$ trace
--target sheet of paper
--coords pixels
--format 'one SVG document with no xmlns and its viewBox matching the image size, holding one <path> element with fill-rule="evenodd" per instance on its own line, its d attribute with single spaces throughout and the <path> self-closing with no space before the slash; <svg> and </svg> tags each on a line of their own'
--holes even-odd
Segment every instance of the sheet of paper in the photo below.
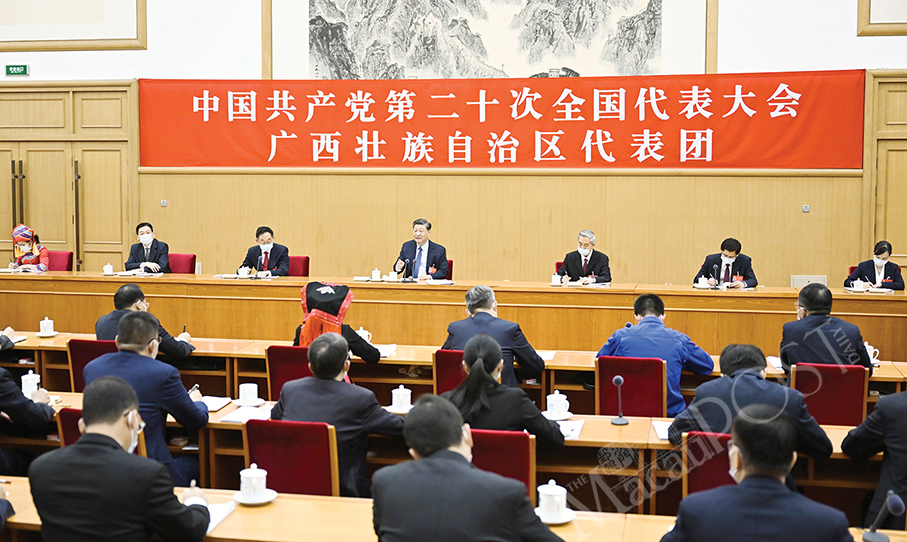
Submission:
<svg viewBox="0 0 907 542">
<path fill-rule="evenodd" d="M 434 279 L 426 282 L 428 283 L 426 284 L 433 285 L 453 285 L 454 281 L 453 280 L 441 279 Z"/>
<path fill-rule="evenodd" d="M 27 340 L 28 337 L 26 336 L 18 336 L 18 335 L 14 337 L 12 341 L 14 343 L 18 343 Z"/>
<path fill-rule="evenodd" d="M 219 421 L 230 423 L 244 423 L 252 419 L 261 420 L 270 419 L 271 411 L 274 405 L 267 403 L 259 407 L 242 407 L 222 417 Z"/>
<path fill-rule="evenodd" d="M 538 355 L 546 362 L 553 360 L 557 352 L 555 351 L 537 350 Z"/>
<path fill-rule="evenodd" d="M 579 437 L 585 420 L 581 419 L 577 420 L 569 420 L 557 421 L 561 431 L 566 440 L 577 440 Z"/>
<path fill-rule="evenodd" d="M 385 358 L 395 355 L 397 346 L 396 344 L 388 344 L 384 345 L 372 345 L 379 350 L 380 357 Z"/>
<path fill-rule="evenodd" d="M 210 519 L 208 528 L 206 534 L 210 534 L 214 528 L 218 525 L 235 510 L 236 505 L 234 501 L 230 501 L 225 503 L 209 504 L 208 507 Z"/>
<path fill-rule="evenodd" d="M 671 424 L 671 421 L 657 420 L 653 420 L 652 423 L 657 435 L 660 440 L 668 440 L 668 430 Z"/>
<path fill-rule="evenodd" d="M 203 396 L 202 400 L 206 405 L 209 412 L 215 412 L 223 408 L 230 403 L 232 399 L 228 397 L 207 396 Z"/>
<path fill-rule="evenodd" d="M 769 364 L 771 364 L 774 368 L 779 370 L 783 369 L 782 364 L 780 357 L 774 356 L 767 356 L 767 360 Z"/>
</svg>

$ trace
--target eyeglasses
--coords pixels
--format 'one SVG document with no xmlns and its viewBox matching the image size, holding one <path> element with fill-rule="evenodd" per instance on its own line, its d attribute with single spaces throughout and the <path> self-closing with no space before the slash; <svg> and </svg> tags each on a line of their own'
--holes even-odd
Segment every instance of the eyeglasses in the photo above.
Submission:
<svg viewBox="0 0 907 542">
<path fill-rule="evenodd" d="M 149 340 L 148 344 L 150 344 L 152 341 L 157 340 L 159 344 L 162 342 L 162 337 L 163 336 L 159 335 Z"/>
<path fill-rule="evenodd" d="M 146 426 L 146 423 L 142 419 L 138 411 L 134 409 L 124 413 L 123 417 L 128 417 L 130 413 L 135 412 L 135 414 L 138 419 L 139 425 L 138 430 L 138 434 L 141 434 Z"/>
<path fill-rule="evenodd" d="M 799 305 L 799 303 L 798 302 L 794 302 L 794 305 L 796 310 L 801 310 L 799 309 L 804 308 Z"/>
</svg>

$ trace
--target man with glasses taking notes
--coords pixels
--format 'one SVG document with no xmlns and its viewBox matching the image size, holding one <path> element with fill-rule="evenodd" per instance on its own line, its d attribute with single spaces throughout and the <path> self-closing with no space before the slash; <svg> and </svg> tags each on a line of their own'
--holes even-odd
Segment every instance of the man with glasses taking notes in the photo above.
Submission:
<svg viewBox="0 0 907 542">
<path fill-rule="evenodd" d="M 161 339 L 158 334 L 160 324 L 154 316 L 146 312 L 132 311 L 119 320 L 116 337 L 118 352 L 106 354 L 90 362 L 82 371 L 86 386 L 96 379 L 110 374 L 125 379 L 135 390 L 141 403 L 140 412 L 147 425 L 145 433 L 148 457 L 159 461 L 167 466 L 174 484 L 178 486 L 188 486 L 191 480 L 199 478 L 199 460 L 193 456 L 182 456 L 174 458 L 167 447 L 166 436 L 166 420 L 169 413 L 181 425 L 192 432 L 203 427 L 208 423 L 208 411 L 199 391 L 195 390 L 190 394 L 183 386 L 179 372 L 176 368 L 155 359 Z"/>
</svg>

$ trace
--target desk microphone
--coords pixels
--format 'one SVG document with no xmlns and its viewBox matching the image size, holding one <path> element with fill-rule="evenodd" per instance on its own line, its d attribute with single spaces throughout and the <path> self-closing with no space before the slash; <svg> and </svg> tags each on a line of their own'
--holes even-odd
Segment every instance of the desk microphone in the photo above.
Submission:
<svg viewBox="0 0 907 542">
<path fill-rule="evenodd" d="M 410 259 L 405 259 L 404 262 L 404 270 L 403 268 L 404 276 L 402 282 L 415 282 L 415 280 L 413 276 L 411 271 L 408 277 L 407 276 L 407 270 L 410 263 L 412 263 Z"/>
<path fill-rule="evenodd" d="M 711 288 L 713 289 L 719 289 L 718 286 L 720 282 L 720 281 L 718 277 L 718 271 L 719 267 L 718 264 L 713 264 L 712 268 L 714 273 L 714 277 L 713 277 L 716 282 L 716 285 Z"/>
<path fill-rule="evenodd" d="M 622 406 L 621 387 L 624 382 L 623 376 L 619 375 L 615 375 L 612 380 L 613 385 L 617 386 L 618 390 L 618 406 L 619 414 L 617 418 L 613 418 L 611 421 L 612 424 L 620 426 L 623 425 L 628 425 L 628 420 L 622 416 Z"/>
<path fill-rule="evenodd" d="M 889 490 L 884 503 L 875 520 L 871 526 L 869 531 L 863 532 L 863 542 L 889 542 L 889 537 L 885 534 L 876 532 L 877 528 L 889 511 L 892 516 L 898 516 L 904 514 L 905 510 L 905 504 L 902 499 L 891 490 Z"/>
</svg>

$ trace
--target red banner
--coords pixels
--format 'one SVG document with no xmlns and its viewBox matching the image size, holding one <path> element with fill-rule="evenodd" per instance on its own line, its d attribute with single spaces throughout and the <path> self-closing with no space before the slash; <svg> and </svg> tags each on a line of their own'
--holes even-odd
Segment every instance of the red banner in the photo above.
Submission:
<svg viewBox="0 0 907 542">
<path fill-rule="evenodd" d="M 234 167 L 503 168 L 862 168 L 864 71 L 850 71 L 665 76 L 504 79 L 247 81 L 209 80 L 140 80 L 141 164 L 147 167 Z"/>
</svg>

